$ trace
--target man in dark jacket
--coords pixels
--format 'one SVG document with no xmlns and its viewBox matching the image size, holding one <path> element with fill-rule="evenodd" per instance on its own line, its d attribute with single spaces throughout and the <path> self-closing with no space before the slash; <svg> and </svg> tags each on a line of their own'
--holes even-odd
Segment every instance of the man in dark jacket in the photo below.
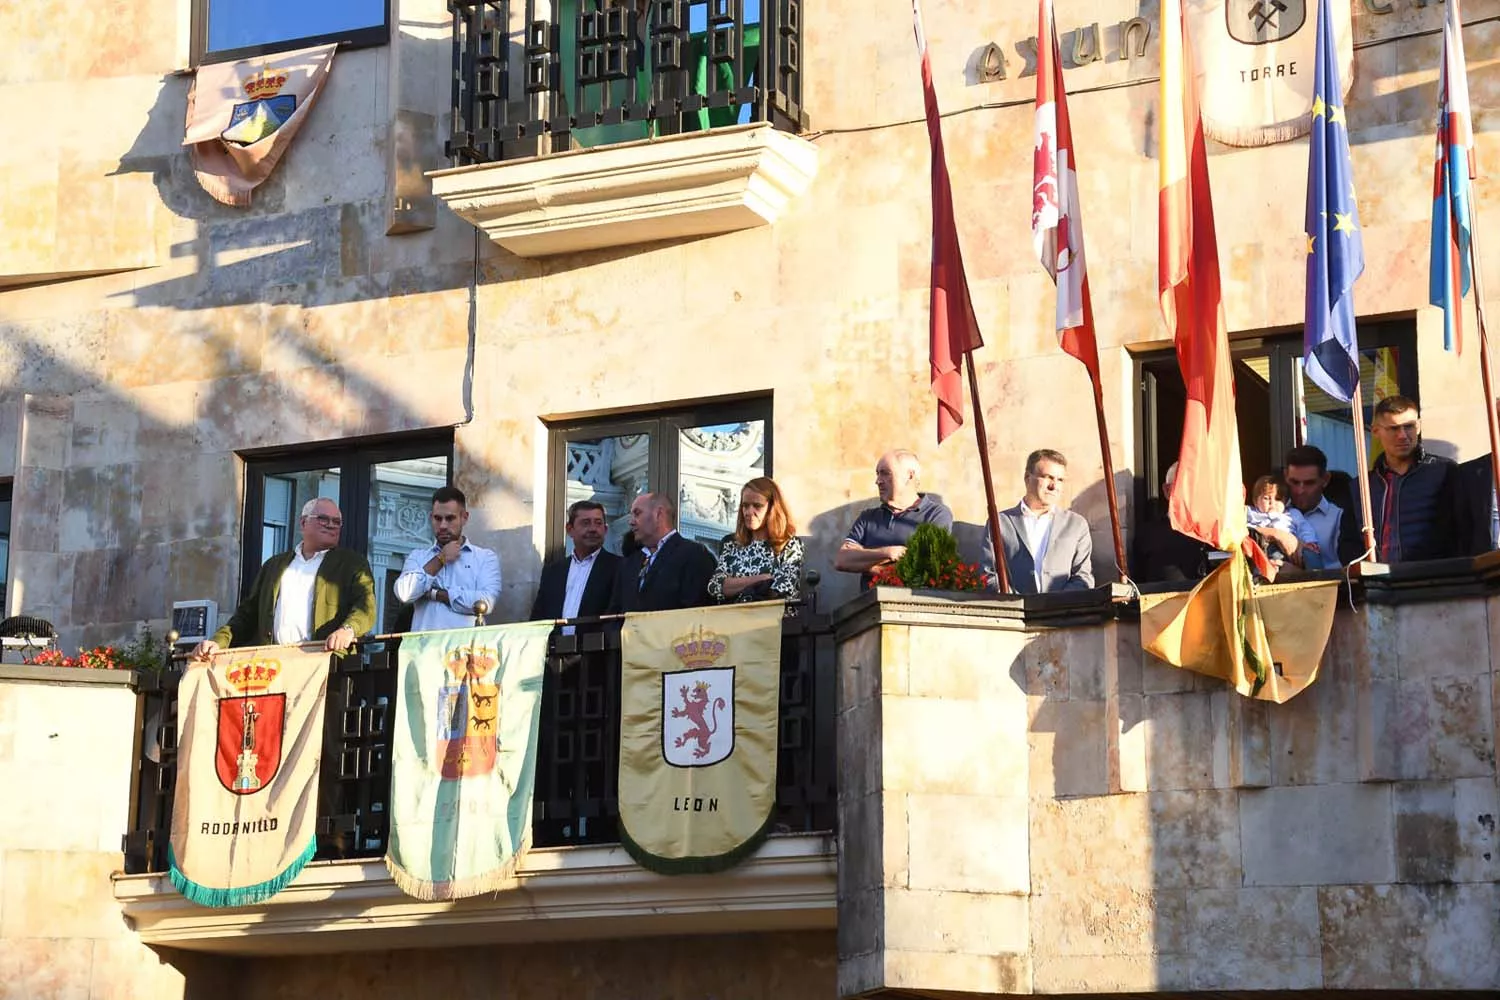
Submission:
<svg viewBox="0 0 1500 1000">
<path fill-rule="evenodd" d="M 607 529 L 606 509 L 598 502 L 582 499 L 569 507 L 565 531 L 572 543 L 572 552 L 550 562 L 543 567 L 537 594 L 530 615 L 530 620 L 536 620 L 599 616 L 607 611 L 620 558 L 602 548 Z"/>
<path fill-rule="evenodd" d="M 1416 403 L 1403 396 L 1389 396 L 1376 404 L 1371 431 L 1383 450 L 1368 476 L 1370 489 L 1377 562 L 1390 563 L 1448 558 L 1461 555 L 1463 547 L 1459 537 L 1463 517 L 1458 480 L 1458 466 L 1453 460 L 1427 453 L 1421 446 L 1420 417 Z"/>
<path fill-rule="evenodd" d="M 1476 556 L 1500 547 L 1500 521 L 1497 517 L 1496 495 L 1489 453 L 1460 464 L 1459 476 L 1465 511 L 1464 530 L 1464 554 Z"/>
<path fill-rule="evenodd" d="M 207 658 L 221 648 L 322 641 L 326 650 L 342 652 L 374 627 L 376 605 L 373 578 L 367 559 L 357 551 L 337 547 L 343 521 L 336 503 L 326 498 L 317 498 L 305 504 L 300 515 L 301 541 L 292 551 L 276 555 L 264 562 L 249 591 L 232 616 L 211 638 L 195 646 L 194 657 Z"/>
<path fill-rule="evenodd" d="M 667 493 L 646 493 L 635 499 L 630 512 L 630 527 L 641 549 L 622 560 L 616 575 L 609 610 L 613 613 L 645 612 L 704 606 L 710 603 L 707 586 L 717 566 L 717 560 L 708 548 L 677 533 L 677 505 Z"/>
</svg>

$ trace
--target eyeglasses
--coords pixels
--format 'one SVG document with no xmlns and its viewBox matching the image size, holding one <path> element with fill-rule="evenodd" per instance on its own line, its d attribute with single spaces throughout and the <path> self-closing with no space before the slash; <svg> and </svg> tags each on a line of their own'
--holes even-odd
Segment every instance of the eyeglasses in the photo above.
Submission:
<svg viewBox="0 0 1500 1000">
<path fill-rule="evenodd" d="M 314 520 L 318 522 L 321 526 L 329 528 L 336 528 L 341 527 L 343 522 L 342 518 L 323 514 L 315 514 L 309 516 Z"/>
</svg>

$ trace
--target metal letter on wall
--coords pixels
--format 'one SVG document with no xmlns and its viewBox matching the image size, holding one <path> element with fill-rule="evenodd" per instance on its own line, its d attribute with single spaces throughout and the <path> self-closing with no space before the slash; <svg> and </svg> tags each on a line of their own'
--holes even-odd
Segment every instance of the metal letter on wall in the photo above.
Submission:
<svg viewBox="0 0 1500 1000">
<path fill-rule="evenodd" d="M 1099 25 L 1097 21 L 1088 26 L 1078 28 L 1073 32 L 1072 61 L 1074 66 L 1082 66 L 1101 59 L 1101 51 Z"/>
<path fill-rule="evenodd" d="M 1120 34 L 1119 59 L 1144 58 L 1148 42 L 1151 35 L 1151 23 L 1143 17 L 1136 17 L 1120 22 L 1119 29 Z M 1138 32 L 1134 48 L 1130 45 L 1132 35 Z"/>
</svg>

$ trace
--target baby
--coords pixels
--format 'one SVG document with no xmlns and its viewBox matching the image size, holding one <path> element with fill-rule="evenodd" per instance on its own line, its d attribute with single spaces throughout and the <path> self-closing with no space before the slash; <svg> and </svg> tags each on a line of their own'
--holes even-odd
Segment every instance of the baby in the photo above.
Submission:
<svg viewBox="0 0 1500 1000">
<path fill-rule="evenodd" d="M 1285 484 L 1276 476 L 1266 475 L 1256 480 L 1252 488 L 1246 514 L 1249 527 L 1253 530 L 1259 528 L 1271 528 L 1297 535 L 1298 531 L 1292 516 L 1287 512 L 1286 503 L 1289 492 Z M 1269 560 L 1278 566 L 1285 562 L 1288 554 L 1281 545 L 1260 532 L 1255 533 L 1261 539 Z"/>
</svg>

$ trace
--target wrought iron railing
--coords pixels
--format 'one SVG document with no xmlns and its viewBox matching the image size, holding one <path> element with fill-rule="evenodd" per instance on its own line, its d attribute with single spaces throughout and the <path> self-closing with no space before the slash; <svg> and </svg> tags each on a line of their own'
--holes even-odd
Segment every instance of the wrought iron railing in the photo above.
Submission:
<svg viewBox="0 0 1500 1000">
<path fill-rule="evenodd" d="M 574 636 L 553 632 L 544 681 L 533 820 L 534 847 L 617 842 L 617 768 L 620 664 L 619 631 L 599 624 L 580 623 Z M 318 859 L 374 858 L 384 855 L 388 835 L 389 757 L 396 696 L 396 641 L 364 645 L 358 655 L 332 660 L 319 787 Z M 799 606 L 783 626 L 776 832 L 830 832 L 835 826 L 833 637 L 827 616 Z M 139 714 L 141 726 L 129 830 L 123 838 L 127 873 L 165 871 L 176 773 L 177 687 L 180 675 L 167 671 L 142 683 Z"/>
<path fill-rule="evenodd" d="M 708 129 L 744 122 L 768 122 L 790 132 L 807 128 L 807 117 L 802 107 L 801 0 L 527 0 L 448 0 L 452 17 L 452 133 L 445 150 L 456 166 Z"/>
</svg>

